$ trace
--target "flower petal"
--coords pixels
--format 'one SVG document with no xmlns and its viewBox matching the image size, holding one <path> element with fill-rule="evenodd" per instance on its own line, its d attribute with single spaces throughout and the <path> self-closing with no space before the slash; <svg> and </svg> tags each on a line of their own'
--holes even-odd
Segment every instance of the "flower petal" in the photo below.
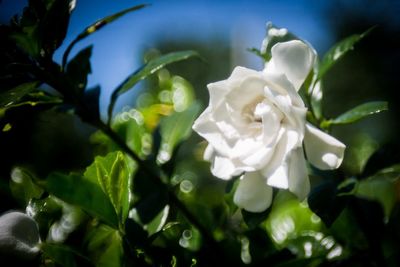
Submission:
<svg viewBox="0 0 400 267">
<path fill-rule="evenodd" d="M 345 145 L 333 137 L 327 134 L 308 123 L 307 122 L 304 140 L 304 144 L 307 157 L 311 164 L 318 168 L 322 170 L 327 170 L 334 169 L 338 168 L 341 164 L 344 156 Z"/>
<path fill-rule="evenodd" d="M 217 82 L 208 84 L 207 87 L 209 92 L 210 98 L 210 108 L 211 106 L 214 110 L 218 105 L 220 105 L 222 101 L 223 101 L 225 96 L 228 92 L 229 86 L 228 88 L 227 84 L 225 80 Z"/>
<path fill-rule="evenodd" d="M 219 153 L 225 156 L 229 156 L 231 149 L 229 145 L 223 135 L 220 129 L 212 117 L 212 115 L 209 106 L 196 120 L 192 126 L 193 130 L 197 132 L 201 136 L 207 140 L 213 147 Z"/>
<path fill-rule="evenodd" d="M 298 148 L 293 150 L 290 156 L 289 169 L 288 181 L 289 185 L 288 186 L 290 191 L 294 193 L 302 201 L 308 194 L 310 190 L 310 184 L 307 171 L 306 162 L 302 148 Z"/>
<path fill-rule="evenodd" d="M 212 164 L 211 169 L 212 174 L 217 177 L 222 179 L 227 180 L 231 179 L 234 174 L 235 176 L 236 169 L 231 159 L 220 156 L 215 154 L 214 157 Z"/>
<path fill-rule="evenodd" d="M 271 205 L 273 192 L 271 187 L 266 184 L 265 180 L 259 172 L 248 172 L 243 175 L 235 192 L 234 197 L 234 203 L 241 208 L 251 212 L 263 212 Z"/>
<path fill-rule="evenodd" d="M 289 185 L 288 171 L 288 167 L 287 162 L 284 162 L 270 174 L 267 179 L 267 184 L 270 186 L 283 189 L 288 189 Z"/>
<path fill-rule="evenodd" d="M 275 71 L 285 74 L 287 78 L 294 86 L 296 90 L 299 90 L 302 84 L 306 78 L 314 64 L 315 56 L 314 51 L 307 45 L 305 43 L 298 40 L 293 40 L 286 42 L 278 43 L 272 47 L 271 51 L 272 57 L 271 61 L 274 66 Z"/>
</svg>

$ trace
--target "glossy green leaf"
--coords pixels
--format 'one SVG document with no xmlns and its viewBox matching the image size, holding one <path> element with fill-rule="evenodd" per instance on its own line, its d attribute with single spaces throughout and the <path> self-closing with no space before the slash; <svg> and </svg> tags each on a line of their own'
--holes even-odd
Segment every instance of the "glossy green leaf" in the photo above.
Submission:
<svg viewBox="0 0 400 267">
<path fill-rule="evenodd" d="M 166 205 L 162 211 L 151 221 L 146 225 L 145 226 L 145 230 L 149 233 L 147 234 L 151 235 L 155 234 L 163 230 L 163 228 L 167 220 L 169 213 L 169 205 Z"/>
<path fill-rule="evenodd" d="M 385 180 L 375 179 L 368 179 L 366 180 L 360 181 L 357 188 L 356 195 L 360 197 L 364 197 L 370 200 L 374 200 L 379 202 L 382 206 L 386 217 L 389 217 L 394 206 L 396 202 L 396 191 L 394 185 L 390 182 Z"/>
<path fill-rule="evenodd" d="M 319 79 L 321 79 L 332 66 L 341 58 L 348 52 L 353 49 L 355 44 L 368 35 L 373 28 L 368 29 L 368 30 L 361 34 L 355 34 L 348 37 L 339 42 L 331 48 L 329 50 L 324 56 L 319 66 L 318 80 Z"/>
<path fill-rule="evenodd" d="M 23 168 L 18 167 L 14 167 L 11 173 L 11 178 L 9 182 L 10 184 L 10 189 L 13 195 L 22 205 L 22 206 L 26 206 L 32 198 L 38 198 L 43 194 L 43 189 L 34 183 L 33 179 L 33 175 L 27 170 Z"/>
<path fill-rule="evenodd" d="M 160 124 L 160 130 L 162 138 L 161 147 L 157 159 L 161 163 L 165 163 L 170 159 L 173 154 L 174 150 L 179 143 L 185 140 L 190 136 L 193 123 L 198 114 L 200 110 L 200 106 L 199 102 L 194 102 L 189 108 L 184 111 L 180 112 L 175 112 L 171 115 L 167 117 L 163 118 Z"/>
<path fill-rule="evenodd" d="M 397 200 L 396 184 L 398 184 L 400 179 L 400 165 L 398 164 L 382 170 L 378 172 L 372 176 L 366 179 L 359 181 L 355 194 L 358 196 L 379 202 L 381 204 L 385 214 L 388 219 Z"/>
<path fill-rule="evenodd" d="M 316 232 L 320 232 L 322 227 L 321 221 L 305 203 L 300 203 L 295 196 L 287 191 L 279 191 L 274 198 L 274 202 L 272 205 L 270 213 L 267 219 L 263 224 L 265 226 L 268 233 L 277 246 L 281 248 L 289 244 L 294 240 L 302 236 L 302 234 L 308 231 Z"/>
<path fill-rule="evenodd" d="M 115 89 L 111 97 L 110 106 L 109 104 L 108 112 L 109 120 L 112 116 L 113 108 L 118 97 L 122 94 L 134 87 L 139 81 L 144 79 L 169 64 L 180 61 L 185 60 L 192 57 L 199 57 L 198 53 L 194 51 L 182 51 L 178 52 L 174 52 L 166 54 L 151 60 L 148 62 L 138 70 L 131 75 L 120 85 Z"/>
<path fill-rule="evenodd" d="M 120 222 L 124 222 L 128 215 L 129 207 L 129 197 L 130 171 L 123 152 L 117 151 L 110 153 L 104 157 L 96 156 L 94 163 L 88 167 L 84 175 L 91 181 L 99 184 L 105 194 L 107 195 L 120 219 Z"/>
<path fill-rule="evenodd" d="M 126 14 L 143 8 L 147 6 L 148 5 L 142 4 L 140 5 L 134 6 L 121 11 L 106 17 L 97 21 L 91 25 L 85 28 L 69 45 L 64 53 L 62 61 L 62 66 L 64 67 L 65 66 L 70 52 L 76 43 L 80 41 L 88 36 L 104 27 L 106 25 L 116 20 Z"/>
<path fill-rule="evenodd" d="M 347 146 L 346 150 L 345 157 L 342 164 L 343 169 L 348 173 L 353 175 L 357 175 L 362 173 L 370 158 L 379 148 L 379 145 L 375 139 L 368 135 L 364 133 L 354 133 L 348 143 L 347 141 Z"/>
<path fill-rule="evenodd" d="M 93 45 L 90 45 L 79 52 L 68 64 L 66 68 L 66 72 L 72 82 L 78 90 L 76 93 L 80 95 L 86 87 L 88 78 L 88 76 L 91 72 L 91 68 L 90 59 L 92 52 Z"/>
<path fill-rule="evenodd" d="M 37 90 L 32 91 L 34 92 L 29 93 L 23 97 L 18 101 L 12 104 L 7 105 L 6 107 L 0 108 L 0 118 L 1 118 L 5 115 L 7 111 L 17 108 L 26 106 L 35 107 L 40 106 L 42 107 L 46 105 L 47 107 L 51 107 L 55 105 L 61 104 L 63 101 L 62 99 L 56 96 L 52 96 L 47 94 L 43 91 Z"/>
<path fill-rule="evenodd" d="M 7 107 L 15 104 L 18 103 L 21 98 L 30 93 L 37 87 L 39 83 L 37 82 L 29 82 L 20 85 L 12 89 L 7 91 L 0 94 L 0 108 L 7 108 Z"/>
<path fill-rule="evenodd" d="M 376 114 L 380 112 L 388 110 L 388 103 L 385 101 L 375 101 L 371 102 L 368 102 L 360 105 L 342 114 L 336 118 L 327 122 L 330 124 L 347 124 L 355 122 L 366 117 L 370 115 Z"/>
<path fill-rule="evenodd" d="M 381 179 L 386 179 L 386 180 L 394 182 L 400 179 L 400 164 L 396 164 L 389 167 L 383 169 L 374 174 L 374 177 L 378 177 Z"/>
<path fill-rule="evenodd" d="M 106 194 L 105 194 L 97 183 L 93 182 L 86 178 L 76 174 L 72 174 L 68 175 L 59 173 L 51 173 L 46 180 L 46 188 L 48 192 L 63 200 L 68 203 L 79 206 L 92 215 L 101 219 L 112 227 L 117 228 L 118 226 L 118 219 L 112 204 Z"/>
<path fill-rule="evenodd" d="M 106 267 L 123 266 L 122 261 L 123 253 L 122 240 L 120 235 L 118 231 L 109 227 L 105 225 L 101 225 L 98 227 L 91 230 L 86 237 L 87 249 L 90 257 L 97 267 Z"/>
</svg>

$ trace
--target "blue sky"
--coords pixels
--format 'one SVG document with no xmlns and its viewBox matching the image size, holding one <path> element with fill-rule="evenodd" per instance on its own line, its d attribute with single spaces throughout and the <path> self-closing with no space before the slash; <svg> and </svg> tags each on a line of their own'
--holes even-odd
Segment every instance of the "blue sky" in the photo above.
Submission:
<svg viewBox="0 0 400 267">
<path fill-rule="evenodd" d="M 92 59 L 92 73 L 89 77 L 89 86 L 100 84 L 102 88 L 101 103 L 102 107 L 107 104 L 111 91 L 128 75 L 141 65 L 140 53 L 147 48 L 154 48 L 158 40 L 178 40 L 183 37 L 203 41 L 216 37 L 227 40 L 236 56 L 233 65 L 241 65 L 254 68 L 260 68 L 260 64 L 256 57 L 247 52 L 246 48 L 260 46 L 265 33 L 265 23 L 271 21 L 276 25 L 287 28 L 300 37 L 310 42 L 319 51 L 325 51 L 334 41 L 324 17 L 324 1 L 291 0 L 275 1 L 240 1 L 236 0 L 224 1 L 200 0 L 194 1 L 172 0 L 166 1 L 154 0 L 143 3 L 151 3 L 149 7 L 127 15 L 81 42 L 72 50 L 71 57 L 82 48 L 94 43 Z M 62 54 L 68 43 L 88 25 L 101 18 L 126 8 L 143 2 L 128 0 L 78 0 L 70 21 L 70 25 L 65 42 L 55 55 L 55 60 L 60 61 Z M 2 0 L 0 14 L 2 21 L 22 8 L 27 1 L 21 0 Z"/>
</svg>

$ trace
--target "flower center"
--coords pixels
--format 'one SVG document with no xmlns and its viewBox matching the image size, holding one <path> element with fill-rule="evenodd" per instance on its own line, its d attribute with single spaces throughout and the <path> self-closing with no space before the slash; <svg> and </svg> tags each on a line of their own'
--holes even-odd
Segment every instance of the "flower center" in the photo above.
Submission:
<svg viewBox="0 0 400 267">
<path fill-rule="evenodd" d="M 242 115 L 245 120 L 249 123 L 254 123 L 261 124 L 262 122 L 262 116 L 265 112 L 265 108 L 271 108 L 265 103 L 264 102 L 265 98 L 263 96 L 259 96 L 256 98 L 248 104 L 243 107 L 242 111 Z"/>
</svg>

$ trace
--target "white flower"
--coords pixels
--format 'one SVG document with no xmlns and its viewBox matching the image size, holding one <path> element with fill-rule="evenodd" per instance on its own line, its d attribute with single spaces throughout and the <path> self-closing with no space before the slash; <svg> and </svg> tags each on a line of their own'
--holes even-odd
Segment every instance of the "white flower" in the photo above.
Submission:
<svg viewBox="0 0 400 267">
<path fill-rule="evenodd" d="M 338 168 L 342 162 L 345 145 L 306 122 L 306 113 L 307 109 L 297 91 L 298 91 L 314 64 L 315 60 L 315 51 L 303 42 L 298 40 L 276 43 L 271 50 L 272 57 L 262 72 L 240 67 L 236 67 L 228 79 L 214 83 L 208 85 L 210 97 L 209 105 L 194 123 L 193 129 L 209 142 L 203 158 L 212 162 L 211 170 L 213 175 L 226 180 L 243 173 L 234 196 L 234 202 L 240 207 L 253 212 L 262 212 L 270 206 L 272 198 L 272 187 L 288 189 L 302 199 L 306 197 L 310 189 L 305 159 L 303 151 L 303 143 L 308 160 L 316 167 L 324 170 Z"/>
</svg>

